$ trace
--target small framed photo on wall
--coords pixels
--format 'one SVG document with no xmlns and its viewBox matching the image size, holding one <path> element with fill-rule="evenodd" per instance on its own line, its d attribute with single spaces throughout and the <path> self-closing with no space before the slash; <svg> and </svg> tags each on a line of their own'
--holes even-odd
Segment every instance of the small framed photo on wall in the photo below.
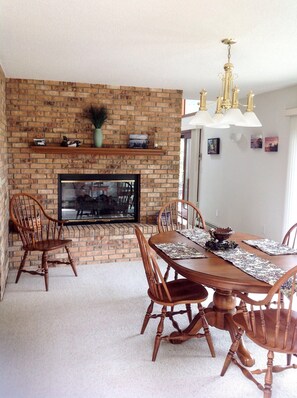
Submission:
<svg viewBox="0 0 297 398">
<path fill-rule="evenodd" d="M 257 136 L 253 135 L 251 137 L 251 148 L 254 149 L 262 149 L 263 145 L 263 139 L 261 135 Z"/>
<path fill-rule="evenodd" d="M 272 137 L 265 137 L 265 152 L 278 152 L 278 137 L 276 136 Z"/>
<path fill-rule="evenodd" d="M 219 154 L 220 152 L 220 138 L 209 138 L 207 144 L 207 153 L 210 154 Z"/>
</svg>

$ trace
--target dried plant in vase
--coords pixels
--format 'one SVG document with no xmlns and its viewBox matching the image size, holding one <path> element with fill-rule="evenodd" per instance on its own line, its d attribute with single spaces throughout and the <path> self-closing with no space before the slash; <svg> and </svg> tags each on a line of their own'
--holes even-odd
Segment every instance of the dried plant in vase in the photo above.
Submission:
<svg viewBox="0 0 297 398">
<path fill-rule="evenodd" d="M 94 133 L 94 146 L 97 147 L 102 147 L 103 138 L 102 134 L 102 130 L 101 128 L 105 121 L 107 120 L 108 116 L 108 112 L 106 107 L 102 105 L 103 106 L 95 106 L 91 105 L 91 106 L 85 109 L 85 116 L 91 121 L 95 128 Z"/>
</svg>

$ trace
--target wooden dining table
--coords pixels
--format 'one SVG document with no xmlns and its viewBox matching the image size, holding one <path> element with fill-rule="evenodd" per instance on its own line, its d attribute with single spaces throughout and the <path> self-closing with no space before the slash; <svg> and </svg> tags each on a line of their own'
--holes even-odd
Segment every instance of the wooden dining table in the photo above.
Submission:
<svg viewBox="0 0 297 398">
<path fill-rule="evenodd" d="M 152 236 L 149 240 L 149 244 L 163 260 L 182 276 L 190 280 L 204 285 L 213 289 L 213 300 L 205 310 L 206 317 L 209 325 L 219 329 L 228 331 L 233 342 L 237 331 L 237 327 L 233 321 L 233 315 L 237 310 L 236 291 L 247 293 L 259 293 L 266 294 L 271 287 L 268 283 L 261 281 L 249 275 L 235 266 L 231 263 L 219 257 L 214 253 L 207 250 L 176 231 L 164 232 Z M 269 255 L 243 242 L 243 240 L 254 239 L 261 239 L 258 237 L 250 234 L 235 232 L 230 239 L 234 241 L 243 249 L 273 263 L 286 271 L 297 265 L 297 255 Z M 162 243 L 184 243 L 188 246 L 193 247 L 205 255 L 205 258 L 172 259 L 155 245 Z M 255 361 L 252 355 L 246 348 L 243 339 L 238 351 L 238 356 L 243 365 L 248 366 L 253 366 Z M 198 313 L 190 323 L 188 327 L 184 330 L 185 334 L 196 334 L 202 327 L 202 321 Z"/>
</svg>

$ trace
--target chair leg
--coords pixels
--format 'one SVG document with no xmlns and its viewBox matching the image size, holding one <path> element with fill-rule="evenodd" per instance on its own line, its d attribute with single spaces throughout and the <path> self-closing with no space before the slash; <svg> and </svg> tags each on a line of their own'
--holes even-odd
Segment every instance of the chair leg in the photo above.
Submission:
<svg viewBox="0 0 297 398">
<path fill-rule="evenodd" d="M 48 252 L 44 251 L 42 255 L 42 269 L 44 273 L 44 278 L 46 291 L 48 291 L 48 259 Z"/>
<path fill-rule="evenodd" d="M 274 352 L 270 350 L 267 355 L 267 370 L 265 375 L 264 394 L 264 398 L 270 398 L 272 393 L 272 380 L 273 378 L 272 373 L 274 354 Z"/>
<path fill-rule="evenodd" d="M 174 310 L 174 306 L 172 306 L 170 311 L 165 315 L 168 316 L 171 321 L 174 328 L 180 333 L 182 333 L 182 332 L 177 321 L 174 318 L 173 314 Z"/>
<path fill-rule="evenodd" d="M 162 338 L 162 334 L 164 326 L 164 322 L 166 315 L 167 310 L 166 306 L 163 306 L 162 309 L 160 321 L 157 329 L 157 333 L 155 339 L 154 348 L 153 352 L 152 361 L 155 361 L 156 359 L 160 344 Z"/>
<path fill-rule="evenodd" d="M 291 363 L 292 354 L 287 354 L 287 365 L 288 367 Z"/>
<path fill-rule="evenodd" d="M 238 349 L 239 345 L 243 332 L 243 330 L 239 329 L 231 346 L 227 355 L 221 372 L 221 376 L 224 376 L 234 356 Z"/>
<path fill-rule="evenodd" d="M 154 303 L 151 299 L 151 302 L 148 307 L 146 313 L 141 330 L 140 334 L 143 334 L 149 321 L 151 315 L 153 310 Z"/>
<path fill-rule="evenodd" d="M 70 264 L 75 275 L 75 276 L 79 276 L 77 274 L 75 263 L 71 255 L 70 250 L 66 245 L 65 248 L 67 252 Z"/>
<path fill-rule="evenodd" d="M 189 321 L 190 323 L 192 320 L 192 315 L 191 304 L 186 304 L 187 313 Z"/>
<path fill-rule="evenodd" d="M 22 272 L 23 267 L 24 269 L 26 259 L 28 255 L 28 251 L 25 251 L 24 255 L 21 261 L 20 267 L 19 267 L 16 278 L 15 283 L 18 283 L 18 281 Z"/>
<path fill-rule="evenodd" d="M 202 320 L 202 324 L 207 342 L 211 353 L 212 357 L 216 357 L 215 352 L 211 335 L 209 329 L 208 324 L 205 317 L 205 313 L 202 305 L 199 302 L 198 306 L 199 314 Z"/>
<path fill-rule="evenodd" d="M 171 269 L 170 265 L 168 265 L 165 273 L 163 278 L 166 283 L 167 280 L 169 275 L 170 267 Z"/>
</svg>

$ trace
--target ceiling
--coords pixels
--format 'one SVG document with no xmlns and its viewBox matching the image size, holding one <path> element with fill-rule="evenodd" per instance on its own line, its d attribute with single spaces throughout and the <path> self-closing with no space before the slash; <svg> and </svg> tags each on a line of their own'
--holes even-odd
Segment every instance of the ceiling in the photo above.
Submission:
<svg viewBox="0 0 297 398">
<path fill-rule="evenodd" d="M 297 0 L 186 0 L 0 0 L 0 62 L 7 77 L 66 81 L 161 88 L 180 89 L 184 91 L 184 98 L 194 99 L 199 97 L 199 91 L 204 87 L 208 92 L 208 99 L 215 99 L 220 88 L 219 74 L 223 72 L 223 66 L 227 59 L 227 48 L 220 41 L 227 36 L 238 40 L 231 50 L 231 58 L 242 97 L 251 89 L 257 94 L 297 84 Z"/>
</svg>

